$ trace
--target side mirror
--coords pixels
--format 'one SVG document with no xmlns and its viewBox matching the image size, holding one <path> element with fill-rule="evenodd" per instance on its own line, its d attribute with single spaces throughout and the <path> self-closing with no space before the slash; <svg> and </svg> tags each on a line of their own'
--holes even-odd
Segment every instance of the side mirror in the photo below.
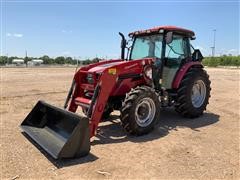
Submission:
<svg viewBox="0 0 240 180">
<path fill-rule="evenodd" d="M 192 55 L 192 61 L 202 61 L 203 60 L 203 56 L 200 50 L 199 49 L 195 49 Z"/>
<path fill-rule="evenodd" d="M 165 39 L 166 40 L 166 44 L 170 44 L 172 42 L 173 38 L 173 32 L 167 32 Z"/>
</svg>

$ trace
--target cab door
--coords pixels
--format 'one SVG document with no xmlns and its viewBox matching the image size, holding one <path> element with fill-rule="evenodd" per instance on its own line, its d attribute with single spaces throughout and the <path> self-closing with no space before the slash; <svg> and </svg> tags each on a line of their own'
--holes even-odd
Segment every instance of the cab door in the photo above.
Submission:
<svg viewBox="0 0 240 180">
<path fill-rule="evenodd" d="M 170 44 L 166 44 L 165 55 L 165 62 L 163 70 L 163 82 L 162 86 L 166 88 L 167 89 L 171 89 L 172 87 L 172 83 L 176 74 L 176 73 L 180 67 L 191 55 L 190 49 L 189 38 L 185 37 L 181 35 L 173 34 L 173 39 L 171 43 Z"/>
</svg>

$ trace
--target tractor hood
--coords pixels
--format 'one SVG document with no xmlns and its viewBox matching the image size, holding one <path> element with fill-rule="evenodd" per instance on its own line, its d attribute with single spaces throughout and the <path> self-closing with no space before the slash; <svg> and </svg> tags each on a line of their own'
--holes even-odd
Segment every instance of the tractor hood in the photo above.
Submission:
<svg viewBox="0 0 240 180">
<path fill-rule="evenodd" d="M 118 60 L 114 61 L 109 61 L 111 62 L 105 61 L 105 63 L 101 64 L 96 64 L 96 66 L 92 67 L 89 69 L 88 68 L 88 72 L 94 72 L 99 73 L 103 72 L 106 68 L 108 68 L 124 63 L 128 62 L 126 61 L 121 60 Z"/>
</svg>

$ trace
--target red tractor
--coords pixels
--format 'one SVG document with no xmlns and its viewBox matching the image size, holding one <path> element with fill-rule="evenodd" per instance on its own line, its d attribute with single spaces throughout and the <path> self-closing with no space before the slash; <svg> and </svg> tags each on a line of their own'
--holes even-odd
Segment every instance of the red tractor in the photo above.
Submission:
<svg viewBox="0 0 240 180">
<path fill-rule="evenodd" d="M 123 128 L 127 133 L 135 135 L 141 135 L 151 132 L 157 122 L 161 120 L 160 111 L 162 107 L 174 106 L 176 111 L 182 116 L 190 118 L 194 118 L 202 115 L 207 106 L 210 95 L 210 80 L 201 62 L 203 58 L 201 52 L 190 44 L 190 40 L 194 40 L 195 36 L 193 31 L 173 26 L 162 26 L 142 31 L 136 31 L 129 34 L 130 41 L 127 42 L 123 34 L 119 33 L 122 39 L 121 44 L 121 59 L 104 61 L 89 65 L 80 68 L 75 75 L 63 109 L 52 106 L 40 100 L 23 122 L 21 126 L 24 132 L 34 140 L 39 145 L 55 158 L 66 158 L 86 155 L 90 150 L 90 138 L 95 135 L 98 125 L 101 120 L 105 119 L 115 110 L 120 110 L 120 118 Z M 86 117 L 79 116 L 75 112 L 80 105 Z M 132 41 L 131 45 L 127 45 Z"/>
</svg>

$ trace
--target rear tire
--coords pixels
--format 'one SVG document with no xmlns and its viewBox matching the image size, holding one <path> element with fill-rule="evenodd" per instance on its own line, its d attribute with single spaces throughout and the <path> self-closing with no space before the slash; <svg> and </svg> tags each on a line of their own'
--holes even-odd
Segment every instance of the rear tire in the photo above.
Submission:
<svg viewBox="0 0 240 180">
<path fill-rule="evenodd" d="M 135 135 L 141 135 L 149 133 L 154 127 L 156 123 L 160 116 L 160 102 L 156 93 L 152 88 L 145 86 L 141 86 L 131 90 L 127 95 L 123 103 L 122 107 L 120 111 L 121 113 L 120 117 L 122 124 L 123 127 L 127 133 Z"/>
<path fill-rule="evenodd" d="M 209 77 L 205 70 L 201 68 L 191 68 L 185 75 L 177 91 L 177 97 L 176 101 L 175 110 L 183 116 L 185 117 L 194 118 L 198 117 L 203 114 L 203 111 L 206 110 L 206 107 L 209 102 L 210 92 L 211 90 Z"/>
</svg>

